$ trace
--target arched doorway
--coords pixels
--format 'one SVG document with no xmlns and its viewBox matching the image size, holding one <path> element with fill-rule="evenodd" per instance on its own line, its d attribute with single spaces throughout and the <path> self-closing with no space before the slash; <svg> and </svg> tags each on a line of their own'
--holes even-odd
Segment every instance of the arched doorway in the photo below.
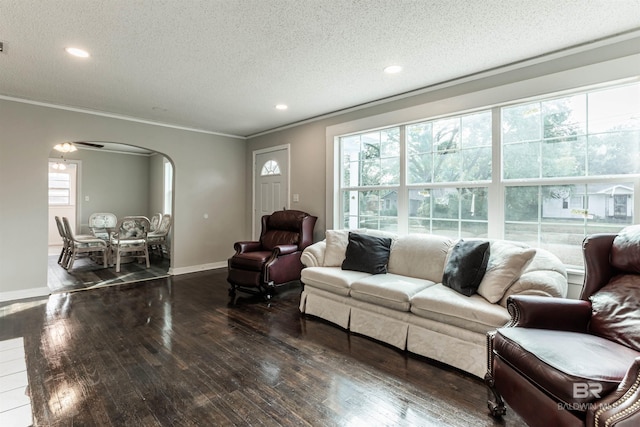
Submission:
<svg viewBox="0 0 640 427">
<path fill-rule="evenodd" d="M 76 219 L 72 226 L 76 234 L 91 234 L 88 222 L 90 214 L 98 212 L 111 212 L 119 218 L 134 215 L 142 215 L 150 218 L 158 213 L 173 215 L 173 183 L 174 169 L 172 160 L 162 153 L 121 143 L 90 141 L 92 142 L 76 142 L 77 151 L 70 153 L 60 153 L 53 150 L 50 154 L 50 163 L 73 164 L 77 165 L 77 197 L 67 201 L 69 205 L 63 208 L 74 210 Z M 52 292 L 64 292 L 78 289 L 131 282 L 166 276 L 171 266 L 170 240 L 173 233 L 171 228 L 168 237 L 169 243 L 162 252 L 155 251 L 156 256 L 150 255 L 151 267 L 147 269 L 134 263 L 126 266 L 118 273 L 111 267 L 106 269 L 89 259 L 80 264 L 76 263 L 71 271 L 67 271 L 56 262 L 62 248 L 49 246 L 48 286 Z M 50 235 L 58 232 L 50 205 L 49 223 Z M 52 189 L 50 185 L 49 198 L 51 204 Z M 55 210 L 61 210 L 59 204 Z"/>
</svg>

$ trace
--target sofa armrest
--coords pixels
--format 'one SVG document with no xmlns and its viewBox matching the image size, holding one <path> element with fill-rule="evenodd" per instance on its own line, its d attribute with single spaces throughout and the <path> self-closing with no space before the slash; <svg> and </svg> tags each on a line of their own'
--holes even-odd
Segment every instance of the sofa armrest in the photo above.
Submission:
<svg viewBox="0 0 640 427">
<path fill-rule="evenodd" d="M 640 357 L 638 357 L 628 370 L 625 376 L 616 391 L 591 405 L 587 413 L 586 426 L 615 426 L 619 422 L 624 421 L 624 425 L 640 425 Z"/>
<path fill-rule="evenodd" d="M 314 267 L 323 266 L 324 262 L 324 256 L 326 248 L 326 242 L 324 240 L 313 244 L 309 246 L 303 251 L 301 259 L 302 264 L 308 267 Z"/>
<path fill-rule="evenodd" d="M 239 241 L 234 244 L 234 248 L 236 252 L 236 254 L 240 254 L 246 252 L 250 252 L 257 251 L 261 249 L 261 243 L 257 241 Z"/>
<path fill-rule="evenodd" d="M 507 326 L 512 327 L 522 327 L 555 330 L 561 330 L 579 332 L 587 332 L 589 321 L 591 317 L 591 305 L 588 301 L 525 295 L 513 295 L 508 298 L 507 303 L 507 308 L 511 316 L 511 320 Z"/>
</svg>

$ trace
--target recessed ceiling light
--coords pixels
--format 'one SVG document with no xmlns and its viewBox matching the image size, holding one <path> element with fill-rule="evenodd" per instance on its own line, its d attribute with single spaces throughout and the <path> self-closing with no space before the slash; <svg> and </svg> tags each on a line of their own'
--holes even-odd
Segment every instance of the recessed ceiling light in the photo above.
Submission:
<svg viewBox="0 0 640 427">
<path fill-rule="evenodd" d="M 398 73 L 402 71 L 402 67 L 398 65 L 392 65 L 385 68 L 384 67 L 384 72 L 388 74 L 393 74 Z"/>
<path fill-rule="evenodd" d="M 90 56 L 88 52 L 82 49 L 72 47 L 69 47 L 65 48 L 65 51 L 71 55 L 82 58 L 86 58 Z"/>
<path fill-rule="evenodd" d="M 284 104 L 278 104 L 274 107 L 279 110 L 284 110 L 288 109 L 288 106 Z"/>
</svg>

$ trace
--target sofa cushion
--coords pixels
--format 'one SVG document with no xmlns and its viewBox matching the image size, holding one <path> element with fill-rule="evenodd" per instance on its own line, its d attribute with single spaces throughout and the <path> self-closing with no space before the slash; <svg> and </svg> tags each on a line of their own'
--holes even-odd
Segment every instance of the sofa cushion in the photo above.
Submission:
<svg viewBox="0 0 640 427">
<path fill-rule="evenodd" d="M 349 235 L 349 241 L 342 266 L 342 270 L 352 270 L 364 272 L 372 274 L 386 274 L 392 240 L 391 238 L 373 236 L 350 232 Z"/>
<path fill-rule="evenodd" d="M 531 260 L 535 254 L 536 250 L 520 243 L 501 240 L 493 240 L 490 245 L 490 256 L 485 274 L 478 288 L 477 293 L 486 298 L 489 302 L 494 303 L 499 302 L 507 290 L 520 276 L 523 269 Z"/>
<path fill-rule="evenodd" d="M 640 276 L 633 274 L 615 276 L 610 282 L 588 298 L 592 304 L 592 315 L 589 327 L 592 333 L 636 350 L 640 352 Z"/>
<path fill-rule="evenodd" d="M 632 225 L 625 228 L 618 233 L 613 242 L 611 250 L 611 265 L 625 272 L 640 273 L 640 225 Z"/>
<path fill-rule="evenodd" d="M 402 235 L 395 240 L 389 259 L 388 272 L 396 274 L 429 280 L 439 284 L 442 280 L 443 272 L 446 259 L 450 248 L 453 244 L 453 240 L 447 237 L 437 235 L 412 233 L 414 234 Z"/>
<path fill-rule="evenodd" d="M 575 385 L 589 383 L 589 389 L 594 390 L 602 386 L 598 394 L 604 396 L 615 390 L 636 357 L 640 356 L 638 352 L 603 338 L 583 333 L 515 327 L 515 328 L 499 328 L 493 340 L 494 350 L 517 371 L 544 390 L 567 404 L 592 402 L 598 398 L 591 393 L 575 393 Z"/>
<path fill-rule="evenodd" d="M 476 293 L 476 291 L 485 273 L 489 256 L 489 242 L 480 240 L 470 240 L 466 241 L 461 238 L 450 251 L 444 270 L 442 284 L 466 296 L 470 296 Z"/>
<path fill-rule="evenodd" d="M 437 284 L 414 295 L 411 300 L 411 307 L 410 311 L 418 316 L 451 325 L 483 334 L 498 327 L 504 326 L 510 319 L 508 311 L 500 305 L 490 303 L 484 298 L 476 294 L 469 297 L 463 295 L 441 284 Z"/>
<path fill-rule="evenodd" d="M 351 297 L 355 299 L 401 311 L 409 311 L 411 298 L 418 292 L 436 284 L 435 283 L 422 279 L 411 278 L 390 274 L 384 275 L 373 275 L 354 281 L 351 285 Z"/>
<path fill-rule="evenodd" d="M 339 267 L 309 267 L 303 269 L 301 273 L 301 280 L 305 285 L 329 291 L 338 295 L 349 296 L 351 284 L 356 280 L 369 276 L 368 273 L 347 270 L 343 270 Z"/>
</svg>

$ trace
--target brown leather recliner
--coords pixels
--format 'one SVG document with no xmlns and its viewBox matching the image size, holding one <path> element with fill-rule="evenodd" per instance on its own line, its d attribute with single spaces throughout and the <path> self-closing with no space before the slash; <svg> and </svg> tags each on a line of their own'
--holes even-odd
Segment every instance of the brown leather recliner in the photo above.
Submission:
<svg viewBox="0 0 640 427">
<path fill-rule="evenodd" d="M 489 401 L 491 415 L 498 417 L 506 413 L 504 401 L 531 426 L 640 426 L 640 226 L 626 227 L 620 234 L 600 234 L 589 236 L 584 240 L 585 278 L 582 292 L 579 300 L 525 296 L 511 296 L 507 303 L 512 319 L 508 325 L 488 334 L 488 371 L 484 379 L 492 394 Z"/>
<path fill-rule="evenodd" d="M 313 242 L 313 231 L 317 218 L 305 212 L 294 210 L 282 210 L 262 217 L 262 229 L 259 241 L 241 241 L 234 244 L 236 254 L 228 259 L 228 281 L 231 287 L 229 291 L 230 296 L 235 296 L 236 290 L 262 294 L 265 298 L 270 299 L 276 286 L 300 279 L 303 266 L 300 259 L 303 250 Z"/>
</svg>

